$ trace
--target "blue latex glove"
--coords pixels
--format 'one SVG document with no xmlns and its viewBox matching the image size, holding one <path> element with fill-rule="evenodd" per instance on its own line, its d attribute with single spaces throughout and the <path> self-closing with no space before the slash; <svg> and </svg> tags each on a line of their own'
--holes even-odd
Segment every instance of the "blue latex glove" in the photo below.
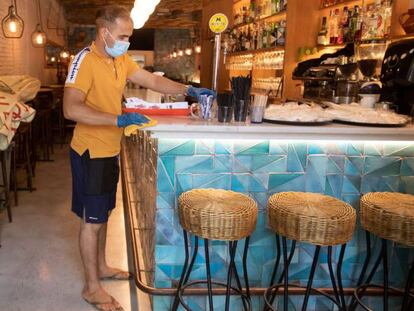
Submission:
<svg viewBox="0 0 414 311">
<path fill-rule="evenodd" d="M 118 115 L 117 118 L 117 126 L 120 128 L 124 128 L 131 125 L 139 125 L 150 122 L 148 121 L 150 120 L 143 115 L 136 113 L 124 113 L 126 114 Z"/>
<path fill-rule="evenodd" d="M 199 100 L 201 95 L 215 96 L 213 97 L 216 98 L 216 93 L 212 90 L 204 88 L 198 88 L 191 86 L 188 88 L 187 95 L 196 98 Z"/>
</svg>

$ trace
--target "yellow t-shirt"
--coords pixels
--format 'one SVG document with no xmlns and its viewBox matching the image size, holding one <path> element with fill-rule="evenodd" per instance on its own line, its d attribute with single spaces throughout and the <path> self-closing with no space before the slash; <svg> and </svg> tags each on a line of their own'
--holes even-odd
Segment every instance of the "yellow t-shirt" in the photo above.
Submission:
<svg viewBox="0 0 414 311">
<path fill-rule="evenodd" d="M 68 88 L 75 88 L 85 93 L 86 97 L 85 104 L 96 110 L 113 114 L 118 115 L 122 113 L 122 97 L 127 79 L 135 72 L 139 70 L 139 66 L 134 62 L 128 54 L 123 55 L 112 59 L 101 54 L 97 49 L 95 43 L 92 43 L 90 47 L 85 48 L 75 56 L 69 68 L 68 75 L 65 85 Z M 77 123 L 71 143 L 71 147 L 81 156 L 88 149 L 91 158 L 97 158 L 110 157 L 118 155 L 120 151 L 120 144 L 123 131 L 115 126 L 93 126 L 80 123 Z"/>
</svg>

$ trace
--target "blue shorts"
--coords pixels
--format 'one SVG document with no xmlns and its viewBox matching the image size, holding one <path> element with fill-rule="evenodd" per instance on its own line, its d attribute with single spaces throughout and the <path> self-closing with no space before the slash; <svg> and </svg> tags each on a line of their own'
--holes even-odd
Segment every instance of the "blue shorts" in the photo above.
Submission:
<svg viewBox="0 0 414 311">
<path fill-rule="evenodd" d="M 87 150 L 82 156 L 71 149 L 70 154 L 72 177 L 72 211 L 77 215 L 88 223 L 94 223 L 98 224 L 107 222 L 110 212 L 115 208 L 116 202 L 116 194 L 119 177 L 119 160 L 118 156 L 115 157 L 91 159 Z"/>
</svg>

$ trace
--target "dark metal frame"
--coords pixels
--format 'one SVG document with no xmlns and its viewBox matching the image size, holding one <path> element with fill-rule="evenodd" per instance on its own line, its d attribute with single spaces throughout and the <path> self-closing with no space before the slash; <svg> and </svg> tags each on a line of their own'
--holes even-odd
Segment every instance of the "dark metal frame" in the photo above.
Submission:
<svg viewBox="0 0 414 311">
<path fill-rule="evenodd" d="M 244 294 L 243 289 L 237 270 L 235 263 L 235 258 L 238 241 L 229 241 L 229 247 L 230 261 L 227 276 L 227 283 L 217 282 L 211 280 L 209 248 L 209 240 L 204 238 L 204 248 L 206 263 L 205 261 L 206 268 L 207 280 L 188 282 L 190 276 L 198 253 L 199 243 L 199 237 L 194 235 L 194 248 L 191 260 L 189 265 L 189 244 L 188 234 L 187 231 L 183 230 L 185 255 L 185 260 L 173 305 L 171 310 L 176 311 L 181 304 L 186 311 L 191 311 L 191 308 L 184 302 L 183 295 L 188 287 L 201 284 L 207 284 L 207 292 L 209 304 L 209 310 L 214 311 L 212 284 L 226 288 L 226 293 L 225 310 L 229 311 L 230 305 L 230 297 L 231 291 L 233 291 L 241 296 L 244 308 L 245 311 L 251 311 L 251 303 L 249 291 L 249 285 L 247 275 L 247 256 L 249 244 L 249 237 L 246 237 L 243 254 L 243 267 L 245 279 L 245 290 L 246 294 Z M 233 272 L 237 283 L 238 288 L 232 287 Z"/>
<path fill-rule="evenodd" d="M 334 298 L 318 289 L 312 287 L 314 277 L 320 253 L 321 247 L 322 246 L 316 245 L 308 282 L 306 287 L 292 284 L 289 284 L 289 267 L 295 251 L 296 245 L 296 241 L 292 239 L 291 251 L 288 257 L 287 245 L 287 241 L 286 237 L 282 237 L 282 246 L 284 267 L 278 283 L 274 284 L 280 260 L 280 238 L 278 234 L 276 234 L 276 239 L 277 255 L 274 268 L 270 282 L 269 288 L 265 291 L 264 296 L 265 306 L 263 311 L 275 311 L 272 305 L 280 287 L 283 287 L 284 293 L 283 310 L 288 311 L 288 303 L 289 287 L 301 288 L 305 289 L 305 295 L 302 307 L 302 311 L 306 311 L 310 295 L 313 293 L 319 294 L 329 299 L 341 310 L 346 310 L 346 305 L 344 295 L 344 290 L 342 284 L 342 277 L 341 273 L 346 244 L 342 244 L 336 273 L 336 280 L 332 264 L 332 246 L 328 246 L 328 264 Z M 282 284 L 282 278 L 284 282 Z"/>
<path fill-rule="evenodd" d="M 354 292 L 354 296 L 350 305 L 349 311 L 354 311 L 358 305 L 365 311 L 373 311 L 362 301 L 362 297 L 365 296 L 367 289 L 375 288 L 381 290 L 383 298 L 383 311 L 389 311 L 389 294 L 403 295 L 403 303 L 401 311 L 411 311 L 414 307 L 414 295 L 411 291 L 414 279 L 414 261 L 413 261 L 409 274 L 405 288 L 405 290 L 402 290 L 389 286 L 389 270 L 387 245 L 388 241 L 384 239 L 381 239 L 381 250 L 367 278 L 365 278 L 371 257 L 371 240 L 370 233 L 366 230 L 366 240 L 367 254 L 360 276 L 358 280 L 357 287 Z M 371 282 L 382 261 L 383 267 L 383 279 L 384 277 L 383 285 L 372 284 Z"/>
</svg>

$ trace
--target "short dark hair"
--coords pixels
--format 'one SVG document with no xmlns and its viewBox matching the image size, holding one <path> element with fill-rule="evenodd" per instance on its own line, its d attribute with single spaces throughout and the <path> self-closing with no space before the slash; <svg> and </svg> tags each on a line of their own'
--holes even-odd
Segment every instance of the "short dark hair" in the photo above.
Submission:
<svg viewBox="0 0 414 311">
<path fill-rule="evenodd" d="M 98 10 L 96 16 L 96 25 L 98 29 L 104 27 L 109 27 L 116 22 L 117 19 L 119 18 L 132 21 L 132 18 L 130 17 L 130 13 L 125 7 L 117 5 L 108 5 Z"/>
</svg>

